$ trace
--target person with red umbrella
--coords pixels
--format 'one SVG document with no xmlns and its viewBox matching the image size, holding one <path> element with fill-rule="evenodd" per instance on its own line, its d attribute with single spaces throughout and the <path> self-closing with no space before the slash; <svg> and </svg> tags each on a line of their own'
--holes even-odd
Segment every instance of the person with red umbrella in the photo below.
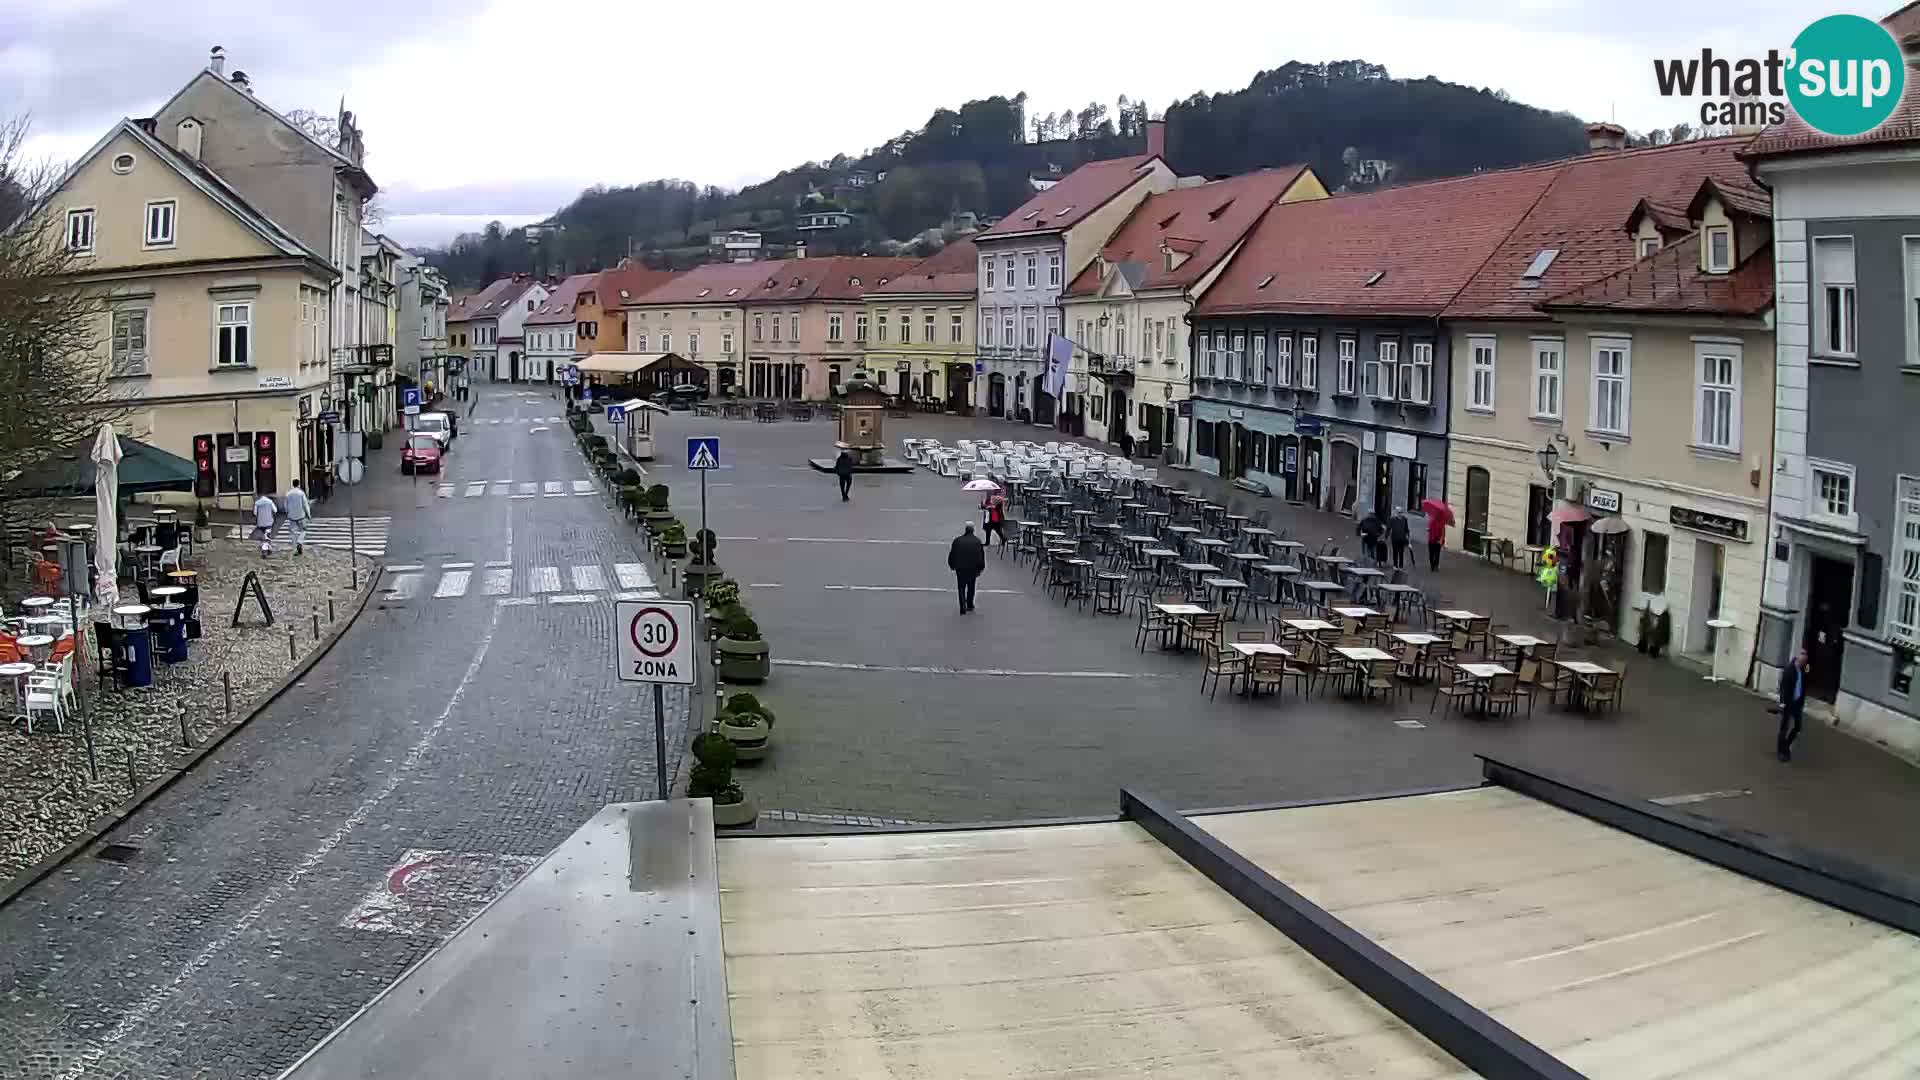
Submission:
<svg viewBox="0 0 1920 1080">
<path fill-rule="evenodd" d="M 1422 502 L 1422 509 L 1427 519 L 1427 541 L 1430 570 L 1437 572 L 1447 529 L 1454 521 L 1453 511 L 1443 500 L 1428 498 Z"/>
</svg>

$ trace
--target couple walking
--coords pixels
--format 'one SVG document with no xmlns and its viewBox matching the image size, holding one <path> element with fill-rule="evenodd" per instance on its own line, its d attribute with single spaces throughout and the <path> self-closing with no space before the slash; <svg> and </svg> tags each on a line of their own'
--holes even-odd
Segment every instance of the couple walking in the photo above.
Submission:
<svg viewBox="0 0 1920 1080">
<path fill-rule="evenodd" d="M 293 480 L 290 485 L 285 501 L 291 537 L 296 555 L 303 554 L 304 541 L 311 514 L 311 505 L 298 480 Z M 260 544 L 260 554 L 263 559 L 268 557 L 272 546 L 270 538 L 276 520 L 277 508 L 271 496 L 263 492 L 257 496 L 253 509 L 256 524 L 250 536 Z"/>
</svg>

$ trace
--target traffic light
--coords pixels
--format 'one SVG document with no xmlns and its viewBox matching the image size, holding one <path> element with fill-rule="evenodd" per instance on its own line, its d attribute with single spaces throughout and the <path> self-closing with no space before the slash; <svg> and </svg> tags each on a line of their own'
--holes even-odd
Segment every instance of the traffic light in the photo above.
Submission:
<svg viewBox="0 0 1920 1080">
<path fill-rule="evenodd" d="M 196 497 L 203 498 L 212 497 L 216 492 L 214 464 L 214 441 L 212 435 L 203 434 L 193 437 L 193 455 L 196 472 L 194 489 Z"/>
<path fill-rule="evenodd" d="M 255 489 L 257 493 L 272 494 L 277 490 L 276 463 L 276 435 L 272 430 L 257 432 L 254 439 L 255 465 Z"/>
</svg>

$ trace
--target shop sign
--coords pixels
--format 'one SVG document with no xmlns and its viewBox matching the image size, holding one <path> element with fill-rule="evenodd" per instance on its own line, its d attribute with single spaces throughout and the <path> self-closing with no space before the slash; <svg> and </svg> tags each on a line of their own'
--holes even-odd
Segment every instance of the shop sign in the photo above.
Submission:
<svg viewBox="0 0 1920 1080">
<path fill-rule="evenodd" d="M 1717 514 L 1688 507 L 1672 506 L 1668 517 L 1673 526 L 1745 543 L 1749 540 L 1749 524 L 1746 519 L 1727 515 Z"/>
<path fill-rule="evenodd" d="M 313 399 L 312 395 L 305 395 L 298 399 L 298 417 L 303 420 L 311 417 L 313 406 Z"/>
<path fill-rule="evenodd" d="M 1621 493 L 1616 490 L 1588 487 L 1586 500 L 1588 508 L 1607 513 L 1619 513 L 1622 505 Z"/>
<path fill-rule="evenodd" d="M 256 383 L 259 389 L 290 389 L 294 386 L 291 377 L 276 375 L 260 375 Z"/>
<path fill-rule="evenodd" d="M 1315 436 L 1322 434 L 1324 427 L 1322 420 L 1317 417 L 1306 417 L 1296 416 L 1293 421 L 1293 430 L 1296 435 Z"/>
<path fill-rule="evenodd" d="M 1387 456 L 1409 460 L 1417 459 L 1417 437 L 1410 434 L 1393 432 L 1383 433 L 1383 451 Z"/>
</svg>

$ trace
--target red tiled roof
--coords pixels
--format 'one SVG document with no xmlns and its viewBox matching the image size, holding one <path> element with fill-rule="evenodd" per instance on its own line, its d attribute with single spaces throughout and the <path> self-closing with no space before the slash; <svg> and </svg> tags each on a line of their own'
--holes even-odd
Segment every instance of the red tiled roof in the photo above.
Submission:
<svg viewBox="0 0 1920 1080">
<path fill-rule="evenodd" d="M 622 302 L 630 302 L 664 285 L 675 278 L 679 272 L 670 270 L 655 270 L 638 263 L 629 263 L 600 273 L 597 282 L 590 291 L 595 292 L 599 306 L 604 310 L 616 309 Z"/>
<path fill-rule="evenodd" d="M 1920 43 L 1920 0 L 1915 0 L 1881 19 L 1880 24 L 1887 29 L 1904 48 L 1911 51 Z"/>
<path fill-rule="evenodd" d="M 620 298 L 616 288 L 604 302 L 622 306 L 677 304 L 737 304 L 743 302 L 751 290 L 786 264 L 781 260 L 716 263 L 705 264 L 674 275 L 644 293 L 635 293 L 627 298 Z"/>
<path fill-rule="evenodd" d="M 1141 168 L 1158 159 L 1147 154 L 1087 163 L 1060 178 L 1059 182 L 1047 190 L 1037 194 L 975 239 L 989 239 L 1063 230 L 1073 226 L 1125 190 L 1139 178 Z"/>
<path fill-rule="evenodd" d="M 1578 310 L 1662 314 L 1712 314 L 1755 317 L 1772 307 L 1774 295 L 1774 268 L 1770 244 L 1751 254 L 1729 274 L 1709 274 L 1700 269 L 1701 233 L 1696 232 L 1617 272 L 1539 303 L 1542 310 Z"/>
<path fill-rule="evenodd" d="M 866 294 L 932 294 L 961 293 L 972 294 L 976 291 L 979 268 L 977 248 L 970 239 L 949 244 L 939 252 L 917 263 L 883 286 L 865 288 Z"/>
<path fill-rule="evenodd" d="M 1527 167 L 1371 192 L 1277 205 L 1268 211 L 1223 273 L 1200 299 L 1195 309 L 1202 314 L 1266 311 L 1436 316 L 1541 195 L 1556 174 L 1555 168 Z"/>
<path fill-rule="evenodd" d="M 1686 206 L 1672 206 L 1647 198 L 1643 198 L 1638 201 L 1626 220 L 1624 227 L 1629 233 L 1637 231 L 1642 215 L 1653 221 L 1658 231 L 1667 235 L 1682 235 L 1692 230 L 1692 223 L 1688 216 Z"/>
<path fill-rule="evenodd" d="M 1443 314 L 1450 318 L 1535 317 L 1539 300 L 1606 276 L 1636 261 L 1634 240 L 1621 225 L 1642 198 L 1663 206 L 1685 206 L 1708 178 L 1733 208 L 1769 214 L 1770 196 L 1754 182 L 1737 155 L 1747 140 L 1735 136 L 1632 150 L 1594 153 L 1561 161 L 1541 170 L 1553 178 L 1549 187 L 1447 305 Z M 1523 274 L 1540 253 L 1549 248 L 1559 252 L 1537 282 L 1523 284 Z"/>
<path fill-rule="evenodd" d="M 1290 165 L 1148 196 L 1132 213 L 1100 252 L 1105 262 L 1140 264 L 1139 281 L 1131 286 L 1135 290 L 1184 287 L 1200 279 L 1232 249 L 1308 168 L 1303 165 Z M 1102 286 L 1099 260 L 1085 267 L 1068 286 L 1067 295 L 1095 295 Z M 1190 256 L 1169 271 L 1162 244 Z"/>
<path fill-rule="evenodd" d="M 877 288 L 910 271 L 917 260 L 895 257 L 836 256 L 786 260 L 777 269 L 764 271 L 760 279 L 741 301 L 747 303 L 792 303 L 833 300 L 858 300 L 870 289 Z"/>
<path fill-rule="evenodd" d="M 474 295 L 453 302 L 447 318 L 449 323 L 465 322 L 477 318 L 497 318 L 535 284 L 530 277 L 516 276 L 496 280 Z"/>
<path fill-rule="evenodd" d="M 553 289 L 545 300 L 523 321 L 527 325 L 550 325 L 570 323 L 574 321 L 574 309 L 580 293 L 584 290 L 590 290 L 598 274 L 587 273 L 569 276 Z"/>
<path fill-rule="evenodd" d="M 1753 139 L 1743 155 L 1749 158 L 1760 159 L 1805 153 L 1887 146 L 1920 141 L 1920 78 L 1920 63 L 1910 58 L 1906 78 L 1907 87 L 1902 100 L 1884 122 L 1872 131 L 1856 136 L 1834 136 L 1816 131 L 1790 110 L 1783 124 L 1769 126 Z"/>
</svg>

